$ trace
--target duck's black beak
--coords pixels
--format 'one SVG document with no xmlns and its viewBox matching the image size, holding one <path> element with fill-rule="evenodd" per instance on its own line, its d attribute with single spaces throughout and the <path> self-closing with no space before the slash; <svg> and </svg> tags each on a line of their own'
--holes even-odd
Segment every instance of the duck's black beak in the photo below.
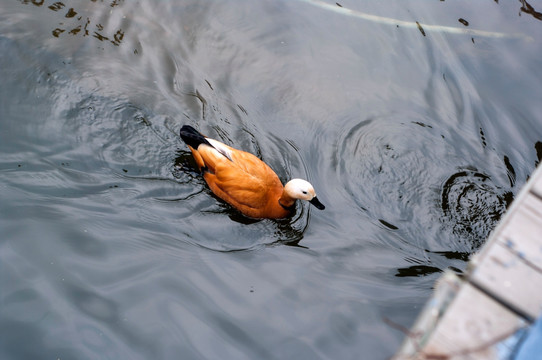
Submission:
<svg viewBox="0 0 542 360">
<path fill-rule="evenodd" d="M 311 200 L 309 202 L 313 205 L 318 209 L 321 210 L 323 210 L 325 209 L 325 206 L 320 202 L 316 196 Z"/>
</svg>

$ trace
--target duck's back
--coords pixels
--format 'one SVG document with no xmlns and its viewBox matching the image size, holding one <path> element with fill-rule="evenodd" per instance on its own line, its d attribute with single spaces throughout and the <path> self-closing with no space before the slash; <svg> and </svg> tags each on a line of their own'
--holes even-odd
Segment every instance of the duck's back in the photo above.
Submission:
<svg viewBox="0 0 542 360">
<path fill-rule="evenodd" d="M 224 148 L 218 150 L 214 147 L 216 141 L 212 141 L 213 147 L 205 145 L 199 146 L 197 151 L 201 157 L 207 169 L 204 173 L 204 178 L 213 192 L 218 196 L 248 216 L 256 218 L 279 218 L 287 215 L 289 211 L 281 206 L 278 201 L 282 194 L 283 186 L 275 172 L 265 163 L 252 154 L 232 148 L 224 144 L 220 143 Z"/>
</svg>

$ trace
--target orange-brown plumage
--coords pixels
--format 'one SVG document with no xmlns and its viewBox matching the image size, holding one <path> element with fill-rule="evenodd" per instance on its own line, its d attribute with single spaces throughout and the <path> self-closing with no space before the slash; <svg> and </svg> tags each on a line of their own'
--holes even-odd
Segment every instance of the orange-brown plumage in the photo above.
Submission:
<svg viewBox="0 0 542 360">
<path fill-rule="evenodd" d="M 255 218 L 283 218 L 289 215 L 295 203 L 296 198 L 308 200 L 321 210 L 325 207 L 318 201 L 311 185 L 303 180 L 297 179 L 291 180 L 292 185 L 287 185 L 286 191 L 279 178 L 271 168 L 257 157 L 247 152 L 235 149 L 215 140 L 204 137 L 191 127 L 186 125 L 181 130 L 181 136 L 191 151 L 198 167 L 203 172 L 203 176 L 213 193 L 240 211 L 247 216 Z"/>
</svg>

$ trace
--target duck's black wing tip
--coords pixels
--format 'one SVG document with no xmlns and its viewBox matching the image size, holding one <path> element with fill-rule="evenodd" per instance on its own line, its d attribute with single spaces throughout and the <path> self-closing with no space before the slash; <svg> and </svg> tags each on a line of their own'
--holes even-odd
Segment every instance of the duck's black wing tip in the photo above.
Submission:
<svg viewBox="0 0 542 360">
<path fill-rule="evenodd" d="M 185 143 L 195 149 L 197 149 L 200 144 L 206 144 L 212 146 L 206 139 L 203 135 L 199 133 L 196 129 L 189 125 L 183 125 L 180 131 L 180 136 Z"/>
</svg>

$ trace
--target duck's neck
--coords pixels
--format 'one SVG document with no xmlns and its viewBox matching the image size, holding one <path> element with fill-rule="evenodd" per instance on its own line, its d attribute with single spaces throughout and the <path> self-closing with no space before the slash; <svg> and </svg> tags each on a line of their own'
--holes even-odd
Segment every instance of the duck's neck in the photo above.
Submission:
<svg viewBox="0 0 542 360">
<path fill-rule="evenodd" d="M 283 190 L 282 194 L 278 201 L 281 206 L 286 209 L 289 210 L 294 207 L 296 199 L 295 199 L 290 196 Z"/>
</svg>

